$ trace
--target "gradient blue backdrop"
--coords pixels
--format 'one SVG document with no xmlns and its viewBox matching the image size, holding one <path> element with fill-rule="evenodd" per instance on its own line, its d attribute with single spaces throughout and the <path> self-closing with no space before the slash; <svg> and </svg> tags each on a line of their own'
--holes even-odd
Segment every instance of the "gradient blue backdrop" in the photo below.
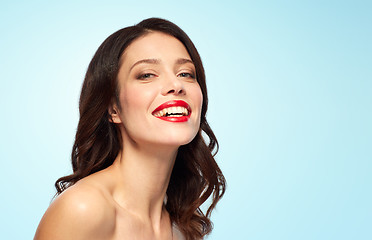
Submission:
<svg viewBox="0 0 372 240">
<path fill-rule="evenodd" d="M 85 70 L 96 49 L 107 36 L 120 28 L 134 24 L 145 18 L 156 16 L 171 20 L 185 30 L 197 46 L 205 66 L 210 97 L 209 121 L 220 142 L 220 151 L 217 158 L 228 182 L 228 190 L 213 215 L 215 229 L 208 239 L 218 240 L 233 239 L 261 240 L 336 239 L 372 239 L 372 195 L 371 191 L 372 131 L 372 70 L 372 6 L 371 1 L 193 1 L 65 1 L 58 3 L 50 1 L 9 1 L 0 2 L 0 77 L 1 127 L 0 148 L 1 170 L 1 214 L 0 234 L 2 239 L 31 239 L 39 221 L 50 202 L 55 191 L 53 185 L 56 179 L 71 172 L 69 157 L 78 118 L 78 97 Z"/>
</svg>

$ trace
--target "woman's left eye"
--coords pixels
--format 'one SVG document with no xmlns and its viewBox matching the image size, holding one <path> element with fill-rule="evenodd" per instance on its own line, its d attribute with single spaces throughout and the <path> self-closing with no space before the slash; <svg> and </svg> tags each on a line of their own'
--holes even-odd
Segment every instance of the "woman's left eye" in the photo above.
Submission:
<svg viewBox="0 0 372 240">
<path fill-rule="evenodd" d="M 195 79 L 195 75 L 191 73 L 185 72 L 178 74 L 179 77 L 183 77 Z"/>
</svg>

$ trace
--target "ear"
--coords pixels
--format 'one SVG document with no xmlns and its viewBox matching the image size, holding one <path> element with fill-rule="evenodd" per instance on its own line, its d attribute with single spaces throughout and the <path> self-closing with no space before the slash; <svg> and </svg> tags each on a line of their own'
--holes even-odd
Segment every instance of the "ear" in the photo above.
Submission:
<svg viewBox="0 0 372 240">
<path fill-rule="evenodd" d="M 109 108 L 109 121 L 115 123 L 122 123 L 121 118 L 120 120 L 119 112 L 118 108 L 116 104 L 112 104 Z"/>
</svg>

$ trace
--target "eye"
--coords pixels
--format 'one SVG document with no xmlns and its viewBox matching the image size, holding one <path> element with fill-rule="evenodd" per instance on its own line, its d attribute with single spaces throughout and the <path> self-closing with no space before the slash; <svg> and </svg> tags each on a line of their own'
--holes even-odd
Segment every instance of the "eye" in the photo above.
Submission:
<svg viewBox="0 0 372 240">
<path fill-rule="evenodd" d="M 179 74 L 178 73 L 178 77 L 190 78 L 195 79 L 195 75 L 193 73 L 183 72 Z"/>
<path fill-rule="evenodd" d="M 156 77 L 156 75 L 151 73 L 143 73 L 145 74 L 141 74 L 137 76 L 137 79 L 142 80 L 151 78 Z"/>
</svg>

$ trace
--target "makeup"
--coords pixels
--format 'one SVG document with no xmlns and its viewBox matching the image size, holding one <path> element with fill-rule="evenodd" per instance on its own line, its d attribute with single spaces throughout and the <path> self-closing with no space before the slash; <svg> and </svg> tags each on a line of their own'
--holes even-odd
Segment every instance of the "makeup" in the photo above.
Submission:
<svg viewBox="0 0 372 240">
<path fill-rule="evenodd" d="M 166 102 L 162 104 L 158 107 L 152 112 L 152 115 L 162 120 L 168 121 L 171 122 L 187 122 L 191 115 L 191 108 L 185 101 L 181 100 L 172 100 Z"/>
</svg>

